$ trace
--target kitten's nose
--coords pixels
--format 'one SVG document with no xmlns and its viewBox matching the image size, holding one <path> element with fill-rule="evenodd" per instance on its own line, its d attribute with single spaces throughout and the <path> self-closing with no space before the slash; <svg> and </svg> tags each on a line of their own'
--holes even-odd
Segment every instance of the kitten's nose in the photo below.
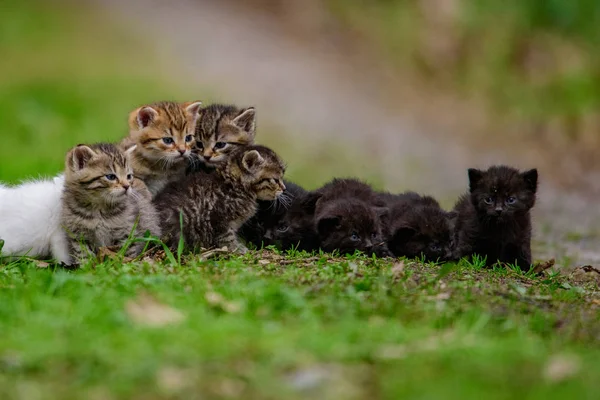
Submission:
<svg viewBox="0 0 600 400">
<path fill-rule="evenodd" d="M 279 184 L 282 191 L 285 191 L 286 189 L 286 188 L 285 184 L 281 181 L 280 180 Z"/>
<path fill-rule="evenodd" d="M 502 214 L 503 210 L 501 207 L 496 207 L 495 209 L 495 213 L 498 215 Z"/>
<path fill-rule="evenodd" d="M 365 247 L 370 250 L 373 246 L 372 242 L 369 240 L 368 239 L 365 243 Z"/>
<path fill-rule="evenodd" d="M 270 229 L 265 232 L 264 237 L 266 239 L 272 240 L 273 239 L 272 232 Z"/>
<path fill-rule="evenodd" d="M 180 155 L 184 155 L 186 151 L 186 150 L 185 148 L 181 149 L 183 148 L 179 148 L 178 151 L 180 154 Z"/>
<path fill-rule="evenodd" d="M 123 184 L 122 186 L 125 190 L 126 192 L 130 187 L 130 185 L 128 184 Z"/>
</svg>

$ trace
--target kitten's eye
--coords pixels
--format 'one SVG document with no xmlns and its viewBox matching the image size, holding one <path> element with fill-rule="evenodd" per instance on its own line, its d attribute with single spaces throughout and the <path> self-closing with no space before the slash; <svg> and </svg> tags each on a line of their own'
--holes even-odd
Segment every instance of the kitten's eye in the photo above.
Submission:
<svg viewBox="0 0 600 400">
<path fill-rule="evenodd" d="M 289 226 L 285 225 L 280 225 L 277 229 L 278 232 L 283 233 L 287 232 L 289 228 Z"/>
<path fill-rule="evenodd" d="M 432 243 L 431 245 L 430 243 L 430 247 L 429 245 L 431 251 L 437 252 L 441 250 L 441 246 L 438 244 Z"/>
<path fill-rule="evenodd" d="M 127 180 L 131 180 L 129 181 L 133 180 L 133 174 L 128 174 L 127 176 Z"/>
<path fill-rule="evenodd" d="M 165 144 L 169 145 L 174 143 L 174 141 L 172 137 L 165 137 L 162 139 Z"/>
<path fill-rule="evenodd" d="M 515 204 L 517 200 L 515 197 L 514 197 L 511 196 L 506 199 L 506 204 Z"/>
<path fill-rule="evenodd" d="M 185 137 L 185 141 L 189 143 L 190 142 L 193 140 L 193 136 L 192 135 L 188 135 Z"/>
<path fill-rule="evenodd" d="M 489 205 L 493 204 L 494 200 L 492 197 L 487 197 L 484 201 L 485 203 Z"/>
<path fill-rule="evenodd" d="M 353 232 L 350 238 L 351 238 L 352 241 L 359 241 L 360 239 L 359 235 L 355 232 Z"/>
<path fill-rule="evenodd" d="M 118 177 L 114 174 L 108 174 L 104 177 L 108 180 L 111 181 L 115 181 L 117 178 Z"/>
<path fill-rule="evenodd" d="M 222 149 L 226 147 L 227 145 L 227 143 L 225 142 L 217 142 L 214 147 L 216 149 Z"/>
<path fill-rule="evenodd" d="M 196 144 L 196 148 L 202 151 L 204 148 L 203 144 L 201 142 L 197 142 Z"/>
</svg>

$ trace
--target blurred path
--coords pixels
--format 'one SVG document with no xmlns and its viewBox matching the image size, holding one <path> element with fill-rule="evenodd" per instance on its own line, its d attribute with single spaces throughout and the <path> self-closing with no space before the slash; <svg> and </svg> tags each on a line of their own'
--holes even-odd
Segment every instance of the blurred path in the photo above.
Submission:
<svg viewBox="0 0 600 400">
<path fill-rule="evenodd" d="M 409 188 L 439 196 L 454 196 L 466 188 L 466 169 L 471 166 L 482 166 L 502 162 L 525 168 L 530 166 L 499 151 L 474 154 L 443 135 L 429 135 L 407 119 L 411 110 L 391 113 L 387 104 L 382 104 L 377 85 L 367 72 L 353 71 L 346 60 L 325 43 L 307 43 L 290 36 L 263 14 L 251 14 L 230 6 L 228 2 L 205 0 L 168 2 L 156 0 L 96 0 L 110 12 L 118 15 L 122 22 L 144 37 L 164 59 L 163 66 L 182 65 L 187 74 L 181 79 L 214 88 L 225 101 L 255 105 L 259 111 L 260 124 L 267 123 L 285 135 L 300 135 L 306 141 L 322 142 L 323 138 L 339 140 L 343 145 L 360 149 L 357 164 L 378 167 L 383 172 L 386 184 L 390 189 Z M 541 171 L 542 187 L 536 213 L 536 234 L 539 241 L 535 254 L 539 257 L 550 255 L 568 256 L 576 263 L 600 263 L 600 207 L 575 193 L 563 194 L 554 189 Z"/>
</svg>

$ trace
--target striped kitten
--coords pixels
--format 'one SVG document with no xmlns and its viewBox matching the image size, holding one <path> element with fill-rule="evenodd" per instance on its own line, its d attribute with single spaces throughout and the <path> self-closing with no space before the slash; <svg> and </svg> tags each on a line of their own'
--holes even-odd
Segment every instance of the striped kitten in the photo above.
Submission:
<svg viewBox="0 0 600 400">
<path fill-rule="evenodd" d="M 151 195 L 142 181 L 134 179 L 132 167 L 129 158 L 133 148 L 124 153 L 113 144 L 96 144 L 91 146 L 80 145 L 69 151 L 66 158 L 65 179 L 65 186 L 63 194 L 61 223 L 67 235 L 69 251 L 71 258 L 70 263 L 80 263 L 97 252 L 98 248 L 105 246 L 122 246 L 131 233 L 137 221 L 136 236 L 140 237 L 147 231 L 156 236 L 161 236 L 156 213 L 151 203 Z M 144 247 L 144 243 L 135 243 L 128 249 L 127 256 L 137 256 Z"/>
<path fill-rule="evenodd" d="M 201 101 L 183 103 L 169 102 L 160 102 L 140 107 L 130 113 L 129 120 L 130 136 L 122 142 L 121 147 L 128 148 L 133 145 L 137 145 L 133 151 L 131 160 L 136 178 L 143 180 L 153 197 L 170 182 L 177 180 L 184 176 L 195 144 L 194 131 L 199 112 Z"/>
<path fill-rule="evenodd" d="M 254 144 L 256 121 L 256 115 L 254 107 L 244 108 L 238 108 L 232 105 L 212 104 L 201 109 L 195 132 L 196 144 L 193 170 L 198 170 L 204 167 L 213 168 L 225 162 L 238 147 Z"/>
<path fill-rule="evenodd" d="M 190 175 L 183 180 L 170 185 L 155 199 L 154 203 L 161 214 L 160 219 L 163 225 L 164 236 L 163 240 L 172 248 L 177 248 L 182 232 L 186 249 L 191 250 L 227 246 L 230 251 L 245 253 L 248 249 L 239 241 L 237 233 L 240 227 L 257 212 L 257 200 L 275 200 L 284 192 L 285 186 L 282 180 L 285 169 L 283 162 L 273 151 L 263 146 L 254 145 L 240 148 L 232 153 L 228 162 L 211 172 L 200 172 Z M 179 223 L 181 214 L 183 219 L 183 226 Z"/>
</svg>

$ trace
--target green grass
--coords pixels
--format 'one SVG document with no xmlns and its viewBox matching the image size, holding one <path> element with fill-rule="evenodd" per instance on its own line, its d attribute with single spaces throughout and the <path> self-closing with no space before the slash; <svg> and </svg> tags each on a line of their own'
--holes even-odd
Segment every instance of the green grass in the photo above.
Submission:
<svg viewBox="0 0 600 400">
<path fill-rule="evenodd" d="M 596 398 L 600 370 L 598 291 L 596 284 L 577 283 L 560 276 L 530 277 L 507 269 L 488 270 L 469 264 L 437 266 L 407 261 L 402 268 L 391 260 L 374 260 L 360 256 L 341 258 L 293 253 L 283 256 L 268 252 L 254 252 L 244 257 L 204 261 L 197 257 L 159 261 L 122 262 L 116 259 L 91 264 L 73 272 L 27 260 L 0 263 L 0 399 L 77 399 L 270 398 L 274 399 L 433 398 Z M 77 143 L 116 140 L 126 134 L 126 114 L 139 104 L 158 99 L 211 99 L 212 88 L 183 87 L 149 67 L 157 63 L 141 45 L 107 23 L 105 17 L 74 6 L 49 6 L 16 0 L 8 2 L 0 15 L 0 49 L 4 60 L 0 65 L 0 118 L 3 130 L 0 151 L 0 181 L 11 181 L 60 172 L 66 150 Z M 289 160 L 291 176 L 312 187 L 335 175 L 362 175 L 377 183 L 377 172 L 358 171 L 352 151 L 340 151 L 341 156 L 332 159 L 330 146 L 323 146 L 323 153 L 311 151 L 284 135 L 261 131 L 261 138 Z"/>
<path fill-rule="evenodd" d="M 564 398 L 594 398 L 600 373 L 597 360 L 600 355 L 597 292 L 594 288 L 570 285 L 560 276 L 537 278 L 503 269 L 483 270 L 469 263 L 439 266 L 408 262 L 396 268 L 391 260 L 374 260 L 358 256 L 333 259 L 324 255 L 283 256 L 266 251 L 227 260 L 202 261 L 190 257 L 183 266 L 168 263 L 107 261 L 78 271 L 39 269 L 32 261 L 9 264 L 0 269 L 0 397 L 5 398 L 81 398 L 93 392 L 108 398 L 374 398 L 398 398 L 405 396 L 424 398 Z M 554 376 L 547 371 L 551 363 L 566 364 L 565 371 Z"/>
</svg>

